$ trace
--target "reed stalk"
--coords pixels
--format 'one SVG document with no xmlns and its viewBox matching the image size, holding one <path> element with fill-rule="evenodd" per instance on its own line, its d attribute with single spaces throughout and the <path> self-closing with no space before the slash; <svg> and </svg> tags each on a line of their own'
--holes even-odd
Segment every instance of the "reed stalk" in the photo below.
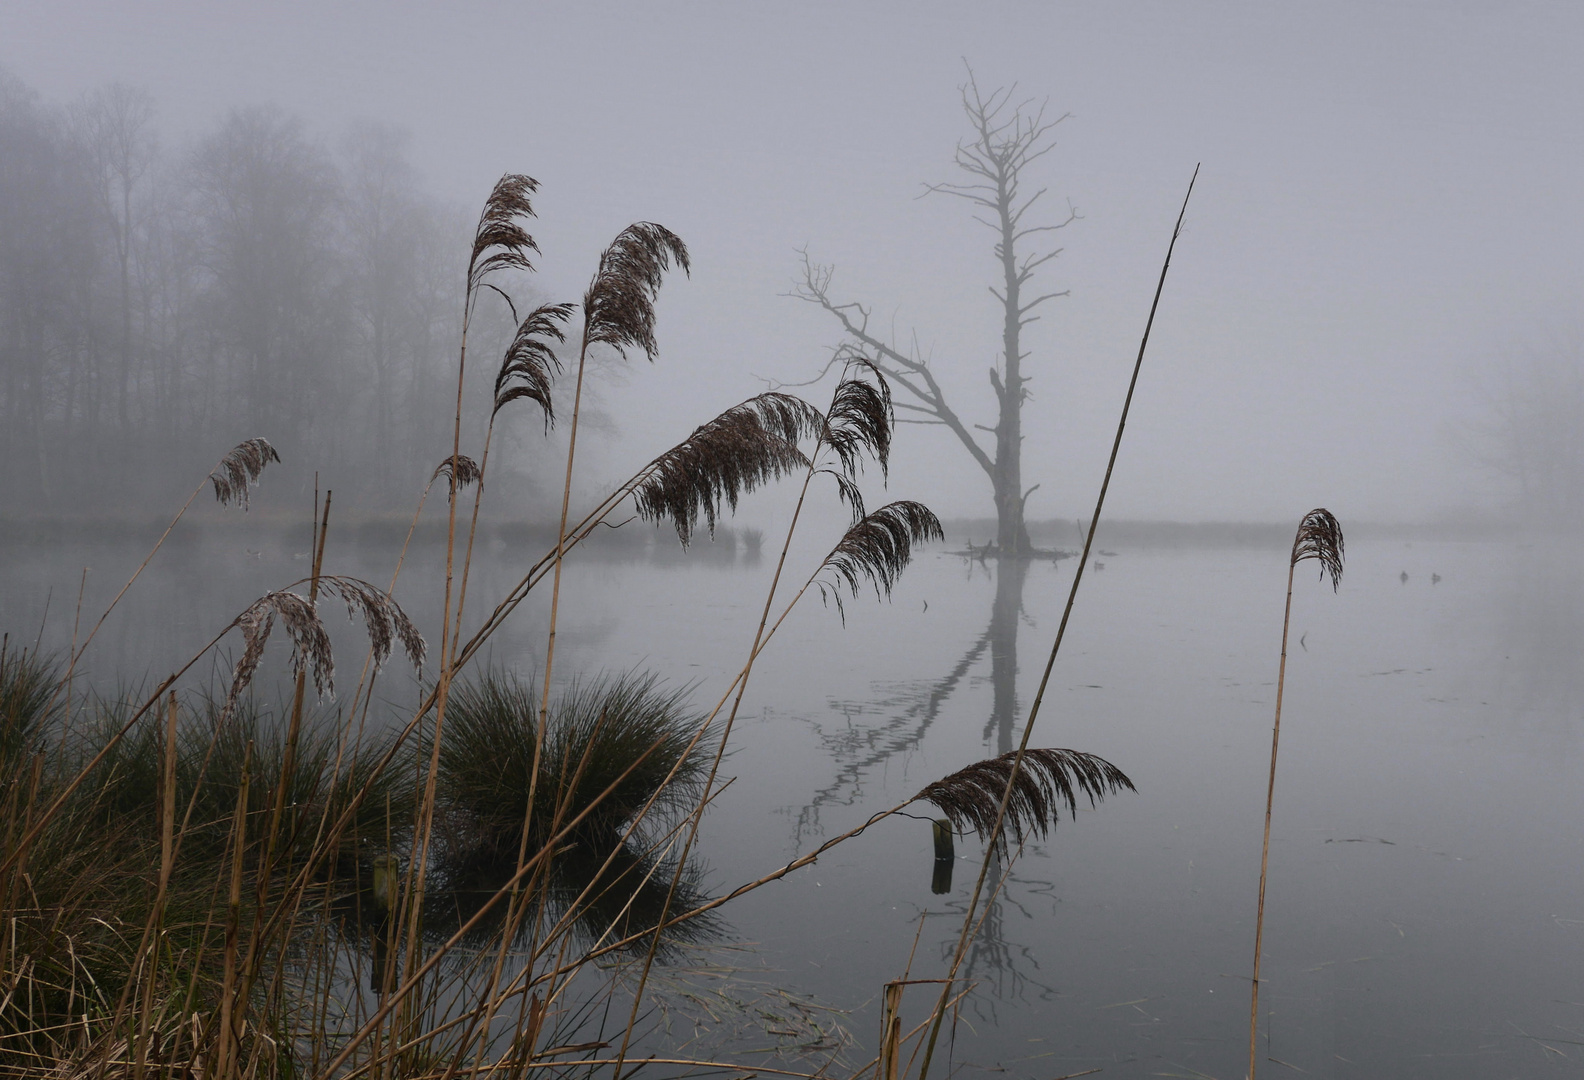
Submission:
<svg viewBox="0 0 1584 1080">
<path fill-rule="evenodd" d="M 1259 998 L 1263 924 L 1273 801 L 1288 645 L 1294 576 L 1298 563 L 1306 559 L 1320 560 L 1323 575 L 1331 574 L 1334 592 L 1339 585 L 1344 553 L 1343 535 L 1335 518 L 1325 508 L 1318 508 L 1305 516 L 1296 533 L 1291 552 L 1285 604 L 1264 824 L 1257 908 L 1250 1015 L 1248 1080 L 1254 1080 L 1256 1069 L 1258 1004 Z"/>
<path fill-rule="evenodd" d="M 1058 628 L 1012 764 L 1011 777 L 997 813 L 948 972 L 948 980 L 955 977 L 965 956 L 973 927 L 975 913 L 991 863 L 996 857 L 996 842 L 1000 837 L 1017 776 L 1021 772 L 1032 734 L 1055 661 L 1059 652 L 1089 557 L 1118 454 L 1149 338 L 1174 251 L 1199 170 L 1196 166 L 1170 239 L 1124 401 L 1110 454 L 1080 558 Z M 945 1013 L 946 992 L 944 990 L 932 1016 L 930 1034 L 917 1080 L 926 1080 Z"/>
</svg>

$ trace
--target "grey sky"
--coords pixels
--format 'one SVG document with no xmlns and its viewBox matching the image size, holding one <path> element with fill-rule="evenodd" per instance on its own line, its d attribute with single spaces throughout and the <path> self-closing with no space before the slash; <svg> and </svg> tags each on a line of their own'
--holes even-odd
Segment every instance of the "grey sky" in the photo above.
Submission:
<svg viewBox="0 0 1584 1080">
<path fill-rule="evenodd" d="M 967 413 L 991 419 L 986 373 L 998 344 L 987 233 L 950 199 L 917 199 L 923 180 L 951 179 L 950 151 L 963 129 L 956 95 L 966 57 L 986 87 L 1012 82 L 1071 116 L 1032 179 L 1049 187 L 1053 214 L 1069 198 L 1084 217 L 1061 234 L 1066 251 L 1043 275 L 1049 288 L 1073 290 L 1033 330 L 1025 478 L 1045 484 L 1029 503 L 1030 516 L 1076 515 L 1091 499 L 1173 216 L 1195 162 L 1205 164 L 1161 314 L 1112 499 L 1116 514 L 1194 518 L 1293 518 L 1322 502 L 1344 517 L 1414 517 L 1475 503 L 1480 487 L 1456 452 L 1457 430 L 1478 412 L 1470 376 L 1489 356 L 1575 328 L 1583 278 L 1584 5 L 1448 4 L 349 4 L 89 3 L 14 1 L 0 7 L 0 63 L 57 102 L 114 79 L 149 87 L 168 143 L 204 130 L 229 106 L 268 100 L 303 114 L 327 137 L 356 117 L 394 121 L 412 130 L 414 157 L 440 194 L 473 207 L 503 170 L 537 176 L 545 290 L 559 299 L 579 296 L 600 247 L 631 219 L 656 219 L 684 236 L 696 256 L 693 281 L 669 283 L 661 299 L 660 361 L 638 366 L 610 402 L 626 441 L 609 452 L 630 461 L 774 379 L 807 378 L 837 335 L 818 311 L 787 298 L 799 246 L 839 268 L 835 284 L 930 352 Z M 949 514 L 990 513 L 988 486 L 944 431 L 905 428 L 891 489 Z"/>
</svg>

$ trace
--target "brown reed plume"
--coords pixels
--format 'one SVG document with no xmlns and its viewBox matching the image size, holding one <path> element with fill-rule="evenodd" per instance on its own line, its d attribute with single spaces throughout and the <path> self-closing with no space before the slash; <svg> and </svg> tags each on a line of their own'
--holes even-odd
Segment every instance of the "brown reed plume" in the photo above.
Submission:
<svg viewBox="0 0 1584 1080">
<path fill-rule="evenodd" d="M 800 439 L 817 435 L 825 422 L 817 410 L 797 397 L 777 392 L 767 392 L 733 407 L 698 428 L 687 439 L 653 460 L 632 492 L 639 516 L 649 521 L 671 520 L 684 547 L 688 545 L 702 515 L 712 536 L 724 506 L 734 511 L 742 495 L 765 483 L 809 467 L 810 462 L 799 446 Z"/>
<path fill-rule="evenodd" d="M 864 457 L 871 456 L 879 464 L 883 477 L 888 476 L 889 454 L 895 420 L 890 386 L 881 371 L 867 358 L 855 355 L 848 358 L 847 366 L 833 396 L 821 441 L 837 455 L 844 472 L 851 477 L 861 470 Z"/>
<path fill-rule="evenodd" d="M 565 342 L 565 334 L 561 326 L 571 315 L 574 305 L 569 302 L 539 306 L 523 320 L 503 358 L 495 383 L 492 417 L 512 401 L 525 398 L 538 403 L 542 409 L 546 431 L 554 421 L 551 387 L 554 375 L 560 372 L 562 366 L 549 341 Z"/>
<path fill-rule="evenodd" d="M 937 516 L 920 502 L 901 500 L 886 505 L 869 514 L 849 529 L 823 562 L 815 578 L 823 600 L 834 603 L 844 621 L 843 589 L 856 598 L 865 580 L 874 587 L 877 599 L 888 598 L 911 558 L 914 544 L 943 540 L 943 531 Z"/>
<path fill-rule="evenodd" d="M 1077 813 L 1079 794 L 1085 795 L 1093 807 L 1109 793 L 1136 790 L 1130 779 L 1115 766 L 1095 755 L 1068 749 L 1027 749 L 1020 769 L 1012 775 L 1016 751 L 970 765 L 925 787 L 913 800 L 929 802 L 940 810 L 959 833 L 971 829 L 983 840 L 994 835 L 997 852 L 1004 860 L 1008 854 L 1007 829 L 1021 845 L 1029 835 L 1044 838 L 1059 820 L 1060 807 L 1065 803 L 1070 816 Z M 995 827 L 1002 798 L 1008 799 L 1005 823 L 999 831 Z"/>
<path fill-rule="evenodd" d="M 431 476 L 431 482 L 444 476 L 453 491 L 477 483 L 480 478 L 480 465 L 468 456 L 459 454 L 454 457 L 448 457 L 437 466 Z"/>
<path fill-rule="evenodd" d="M 280 462 L 278 454 L 269 442 L 261 437 L 243 441 L 225 455 L 207 479 L 213 484 L 216 499 L 223 505 L 236 501 L 245 512 L 249 507 L 249 488 L 256 484 L 267 462 Z"/>
<path fill-rule="evenodd" d="M 432 473 L 429 484 L 444 476 L 447 482 L 447 499 L 453 502 L 457 491 L 462 488 L 480 483 L 482 476 L 482 470 L 478 462 L 465 455 L 457 454 L 442 461 Z M 429 491 L 427 485 L 420 500 L 419 514 Z M 412 530 L 416 528 L 418 515 L 416 513 L 407 538 L 410 540 Z M 402 560 L 398 559 L 398 570 Z M 406 544 L 402 550 L 404 557 Z"/>
<path fill-rule="evenodd" d="M 1265 815 L 1258 897 L 1250 1016 L 1248 1080 L 1255 1080 L 1258 1008 L 1262 947 L 1263 919 L 1265 904 L 1270 833 L 1291 612 L 1294 574 L 1300 561 L 1314 559 L 1320 563 L 1320 579 L 1330 574 L 1334 592 L 1338 589 L 1343 567 L 1345 545 L 1341 528 L 1336 518 L 1325 508 L 1316 508 L 1304 516 L 1295 535 L 1291 551 L 1283 627 Z"/>
<path fill-rule="evenodd" d="M 585 347 L 596 342 L 610 345 L 625 357 L 628 347 L 640 347 L 651 360 L 657 355 L 654 302 L 665 273 L 673 261 L 686 273 L 691 273 L 687 248 L 681 239 L 663 227 L 651 222 L 638 222 L 624 229 L 601 256 L 598 269 L 585 295 Z"/>
<path fill-rule="evenodd" d="M 334 664 L 329 637 L 314 602 L 287 589 L 268 592 L 237 616 L 230 625 L 241 630 L 245 648 L 233 671 L 232 682 L 221 713 L 221 723 L 230 717 L 240 696 L 254 678 L 277 617 L 292 643 L 290 662 L 294 674 L 307 672 L 319 696 L 334 695 Z M 325 575 L 318 579 L 319 587 L 342 599 L 352 620 L 361 615 L 369 637 L 374 669 L 380 669 L 398 639 L 415 668 L 421 668 L 427 646 L 413 623 L 388 594 L 357 578 Z"/>
<path fill-rule="evenodd" d="M 502 269 L 533 270 L 528 253 L 539 254 L 537 244 L 522 226 L 519 219 L 535 216 L 530 199 L 537 191 L 537 181 L 523 174 L 505 174 L 496 184 L 486 201 L 477 223 L 467 276 L 468 293 L 472 294 L 481 284 L 491 288 L 502 296 L 516 312 L 509 295 L 482 280 L 491 272 Z"/>
</svg>

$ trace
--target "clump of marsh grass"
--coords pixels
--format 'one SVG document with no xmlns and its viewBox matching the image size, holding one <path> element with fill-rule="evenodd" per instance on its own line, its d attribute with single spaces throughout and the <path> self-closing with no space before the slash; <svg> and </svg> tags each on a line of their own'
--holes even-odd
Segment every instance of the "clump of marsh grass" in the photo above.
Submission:
<svg viewBox="0 0 1584 1080">
<path fill-rule="evenodd" d="M 654 827 L 694 797 L 714 747 L 691 739 L 700 717 L 686 707 L 687 691 L 665 687 L 655 674 L 634 674 L 574 681 L 553 700 L 541 738 L 539 722 L 541 695 L 536 681 L 492 672 L 453 686 L 440 750 L 439 797 L 454 819 L 451 858 L 515 865 L 526 823 L 530 851 L 545 843 L 558 816 L 568 821 L 589 810 L 573 835 L 610 840 L 646 806 L 645 826 Z M 532 779 L 536 747 L 540 749 L 537 783 Z"/>
<path fill-rule="evenodd" d="M 1294 579 L 1299 562 L 1312 559 L 1319 563 L 1321 580 L 1329 575 L 1335 592 L 1339 587 L 1344 557 L 1344 538 L 1338 520 L 1325 508 L 1316 508 L 1304 516 L 1295 535 L 1290 555 L 1272 741 L 1271 759 L 1267 792 L 1258 897 L 1251 997 L 1248 1080 L 1253 1080 L 1255 1075 L 1262 938 L 1271 822 L 1278 749 Z"/>
<path fill-rule="evenodd" d="M 47 655 L 14 646 L 7 635 L 0 643 L 0 766 L 7 778 L 14 776 L 23 755 L 31 750 L 49 727 L 51 720 L 64 711 L 56 693 L 61 682 L 60 663 Z"/>
</svg>

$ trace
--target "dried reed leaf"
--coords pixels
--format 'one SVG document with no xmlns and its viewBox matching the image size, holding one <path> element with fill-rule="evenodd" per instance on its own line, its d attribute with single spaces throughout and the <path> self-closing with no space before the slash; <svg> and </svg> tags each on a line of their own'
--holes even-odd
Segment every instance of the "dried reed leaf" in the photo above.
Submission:
<svg viewBox="0 0 1584 1080">
<path fill-rule="evenodd" d="M 833 599 L 844 620 L 843 588 L 856 597 L 864 580 L 873 584 L 877 598 L 888 598 L 911 557 L 913 545 L 944 538 L 937 516 L 921 503 L 903 500 L 891 503 L 867 515 L 849 530 L 824 561 L 816 577 L 823 598 L 828 602 Z"/>
<path fill-rule="evenodd" d="M 541 404 L 546 430 L 554 420 L 551 390 L 553 375 L 560 372 L 561 365 L 549 341 L 565 342 L 565 335 L 561 326 L 571 315 L 574 305 L 562 303 L 540 306 L 521 322 L 511 345 L 505 353 L 495 384 L 494 414 L 513 400 L 526 398 Z"/>
<path fill-rule="evenodd" d="M 244 441 L 228 452 L 210 476 L 217 500 L 224 505 L 236 501 L 246 511 L 249 507 L 249 488 L 256 484 L 266 464 L 280 461 L 278 454 L 269 442 L 261 437 Z"/>
<path fill-rule="evenodd" d="M 1112 764 L 1094 755 L 1069 749 L 1026 749 L 1007 807 L 1005 822 L 996 843 L 998 854 L 1005 859 L 1009 831 L 1020 844 L 1031 834 L 1042 838 L 1056 826 L 1063 803 L 1071 816 L 1076 813 L 1079 793 L 1087 797 L 1092 806 L 1120 790 L 1136 790 L 1130 779 Z M 936 806 L 958 831 L 973 830 L 982 840 L 988 837 L 994 828 L 1017 754 L 1012 752 L 971 765 L 925 787 L 914 799 Z"/>
<path fill-rule="evenodd" d="M 1344 539 L 1339 522 L 1327 509 L 1317 508 L 1305 515 L 1295 537 L 1290 564 L 1294 566 L 1304 559 L 1317 559 L 1321 565 L 1321 579 L 1330 574 L 1336 592 L 1343 571 Z"/>
<path fill-rule="evenodd" d="M 479 482 L 482 474 L 478 465 L 472 458 L 460 454 L 445 459 L 436 468 L 431 478 L 431 483 L 443 475 L 447 478 L 449 487 L 449 497 L 454 498 L 454 493 L 459 489 Z"/>
<path fill-rule="evenodd" d="M 537 180 L 522 174 L 506 174 L 495 185 L 480 214 L 469 264 L 468 278 L 469 290 L 475 288 L 483 277 L 495 270 L 507 268 L 532 271 L 533 267 L 528 256 L 530 252 L 537 254 L 539 250 L 534 240 L 521 225 L 519 219 L 534 216 L 530 198 L 537 190 Z"/>
<path fill-rule="evenodd" d="M 809 466 L 809 461 L 798 445 L 803 437 L 816 437 L 824 422 L 817 410 L 793 395 L 771 391 L 734 406 L 695 430 L 686 440 L 656 458 L 646 469 L 643 481 L 633 491 L 640 517 L 654 521 L 671 519 L 684 546 L 689 543 L 701 515 L 712 535 L 724 505 L 735 511 L 740 496 L 767 482 Z"/>
<path fill-rule="evenodd" d="M 598 268 L 585 296 L 585 344 L 605 343 L 625 356 L 628 347 L 640 347 L 651 360 L 657 353 L 654 302 L 665 272 L 669 270 L 673 260 L 686 272 L 691 272 L 687 248 L 680 238 L 656 223 L 640 222 L 626 227 L 601 256 Z"/>
</svg>

